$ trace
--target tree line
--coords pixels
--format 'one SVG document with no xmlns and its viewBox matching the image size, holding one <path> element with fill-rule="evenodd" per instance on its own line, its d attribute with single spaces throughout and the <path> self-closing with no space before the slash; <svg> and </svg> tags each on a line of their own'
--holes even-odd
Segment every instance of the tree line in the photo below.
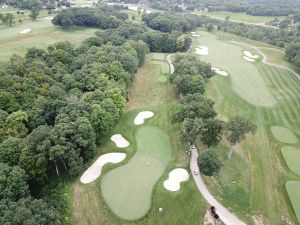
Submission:
<svg viewBox="0 0 300 225">
<path fill-rule="evenodd" d="M 63 6 L 70 7 L 70 2 L 67 0 L 0 0 L 0 5 L 1 5 L 5 4 L 10 6 L 13 7 L 21 9 L 30 9 L 34 8 L 43 9 L 41 8 L 53 9 L 57 7 L 59 8 L 59 7 Z"/>
<path fill-rule="evenodd" d="M 144 59 L 149 50 L 146 43 L 142 41 L 129 40 L 118 46 L 100 43 L 98 36 L 87 39 L 81 46 L 76 48 L 68 42 L 60 42 L 50 46 L 45 50 L 34 48 L 29 49 L 24 57 L 13 55 L 9 62 L 0 65 L 0 224 L 60 224 L 66 222 L 65 216 L 59 214 L 64 203 L 60 206 L 61 199 L 46 201 L 43 197 L 41 190 L 58 177 L 73 177 L 81 173 L 86 164 L 94 155 L 96 151 L 96 144 L 105 140 L 110 132 L 118 122 L 124 109 L 127 97 L 127 90 L 139 65 L 143 64 Z M 57 208 L 48 202 L 54 202 Z M 59 182 L 54 188 L 58 189 Z"/>
<path fill-rule="evenodd" d="M 214 147 L 217 146 L 224 136 L 230 145 L 228 156 L 230 159 L 232 152 L 232 147 L 243 140 L 248 133 L 255 133 L 256 127 L 251 121 L 242 117 L 238 116 L 230 118 L 227 122 L 217 119 L 217 113 L 214 109 L 214 102 L 204 95 L 205 89 L 205 84 L 207 80 L 216 75 L 212 70 L 210 64 L 201 61 L 195 56 L 184 54 L 177 54 L 174 61 L 175 72 L 170 76 L 170 82 L 175 85 L 177 93 L 181 100 L 181 104 L 178 111 L 172 116 L 172 123 L 181 123 L 181 141 L 192 146 L 198 137 L 207 147 L 207 150 L 199 154 L 198 163 L 201 172 L 208 176 L 212 176 L 217 174 L 221 167 L 221 162 L 218 158 Z"/>
</svg>

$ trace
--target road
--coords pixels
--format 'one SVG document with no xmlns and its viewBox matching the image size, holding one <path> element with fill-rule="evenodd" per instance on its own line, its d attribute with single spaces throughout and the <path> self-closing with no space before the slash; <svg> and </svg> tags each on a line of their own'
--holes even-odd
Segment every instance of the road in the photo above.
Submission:
<svg viewBox="0 0 300 225">
<path fill-rule="evenodd" d="M 172 63 L 171 57 L 175 54 L 170 54 L 167 56 L 167 60 L 170 66 L 170 74 L 172 75 L 173 74 L 175 69 L 173 64 Z"/>
<path fill-rule="evenodd" d="M 231 213 L 220 203 L 210 194 L 200 175 L 196 175 L 192 172 L 193 177 L 196 184 L 199 190 L 202 195 L 210 205 L 215 207 L 216 208 L 216 212 L 219 216 L 222 221 L 227 225 L 246 225 L 245 223 L 241 221 L 238 217 Z M 198 154 L 197 149 L 191 149 L 192 153 L 191 155 L 190 166 L 190 171 L 199 170 L 197 163 Z"/>
</svg>

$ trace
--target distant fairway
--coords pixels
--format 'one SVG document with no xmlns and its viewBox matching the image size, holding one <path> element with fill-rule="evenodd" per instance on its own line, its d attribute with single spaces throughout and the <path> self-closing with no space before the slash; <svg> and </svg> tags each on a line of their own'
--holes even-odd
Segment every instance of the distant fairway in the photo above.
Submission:
<svg viewBox="0 0 300 225">
<path fill-rule="evenodd" d="M 14 25 L 13 27 L 0 27 L 0 61 L 7 60 L 14 54 L 24 55 L 26 53 L 27 49 L 32 47 L 45 48 L 49 45 L 61 41 L 68 41 L 78 46 L 82 41 L 91 36 L 95 36 L 95 32 L 100 29 L 88 28 L 79 28 L 75 29 L 63 30 L 61 28 L 55 27 L 52 25 L 51 21 L 44 18 L 41 18 L 35 21 L 27 21 L 23 23 Z M 20 32 L 25 29 L 32 29 L 32 31 L 28 33 L 24 34 L 20 34 Z"/>
<path fill-rule="evenodd" d="M 245 13 L 238 13 L 230 12 L 220 11 L 218 12 L 206 12 L 203 14 L 210 16 L 216 17 L 224 19 L 228 16 L 230 17 L 230 19 L 239 21 L 243 22 L 260 23 L 264 23 L 272 20 L 276 18 L 278 18 L 280 19 L 284 17 L 280 17 L 262 16 L 256 16 L 248 15 Z"/>
<path fill-rule="evenodd" d="M 300 175 L 300 149 L 298 149 L 293 147 L 285 146 L 287 147 L 283 147 L 281 150 L 283 157 L 289 168 L 295 173 L 299 175 Z"/>
<path fill-rule="evenodd" d="M 296 181 L 289 181 L 287 182 L 286 183 L 286 188 L 295 213 L 298 220 L 299 222 L 300 220 L 300 182 Z"/>
<path fill-rule="evenodd" d="M 283 127 L 273 126 L 271 128 L 272 133 L 277 140 L 283 143 L 293 144 L 297 142 L 297 138 L 294 134 L 293 132 L 288 129 Z"/>
<path fill-rule="evenodd" d="M 209 62 L 215 67 L 221 68 L 229 72 L 232 85 L 235 92 L 242 98 L 249 103 L 258 106 L 272 107 L 276 104 L 276 100 L 271 93 L 266 83 L 260 74 L 254 62 L 248 62 L 242 58 L 243 54 L 243 50 L 246 50 L 242 46 L 228 42 L 222 41 L 217 40 L 217 36 L 210 33 L 204 32 L 198 32 L 201 36 L 193 39 L 193 48 L 197 47 L 198 45 L 207 46 L 209 50 L 209 54 L 206 56 L 199 56 L 203 60 Z M 258 54 L 255 51 L 250 51 L 254 54 Z"/>
<path fill-rule="evenodd" d="M 151 56 L 152 56 L 152 60 L 165 60 L 165 55 L 160 53 L 152 53 Z"/>
<path fill-rule="evenodd" d="M 136 134 L 137 146 L 137 151 L 134 156 L 130 159 L 128 163 L 109 172 L 104 176 L 101 184 L 101 188 L 105 201 L 114 213 L 122 219 L 131 220 L 137 219 L 142 217 L 150 210 L 153 189 L 155 184 L 164 172 L 172 156 L 171 144 L 168 135 L 158 128 L 147 126 L 143 126 L 137 130 Z"/>
</svg>

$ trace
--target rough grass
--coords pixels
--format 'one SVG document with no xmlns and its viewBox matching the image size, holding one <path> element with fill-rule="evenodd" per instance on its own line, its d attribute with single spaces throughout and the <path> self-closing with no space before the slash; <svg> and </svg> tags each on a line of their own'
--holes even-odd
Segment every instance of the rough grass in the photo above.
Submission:
<svg viewBox="0 0 300 225">
<path fill-rule="evenodd" d="M 288 181 L 286 184 L 286 188 L 292 204 L 293 206 L 294 211 L 298 220 L 299 223 L 300 221 L 300 182 L 298 181 Z"/>
<path fill-rule="evenodd" d="M 293 132 L 288 129 L 284 127 L 272 126 L 271 129 L 273 136 L 279 141 L 283 143 L 293 144 L 297 142 L 297 138 L 293 133 Z"/>
<path fill-rule="evenodd" d="M 152 60 L 165 60 L 165 54 L 159 53 L 151 53 Z"/>
<path fill-rule="evenodd" d="M 280 126 L 285 127 L 294 132 L 298 139 L 300 135 L 300 95 L 300 83 L 295 76 L 286 70 L 265 65 L 259 61 L 253 65 L 258 72 L 258 76 L 262 79 L 270 94 L 275 97 L 277 102 L 276 106 L 269 108 L 251 104 L 243 98 L 237 93 L 231 76 L 227 77 L 218 76 L 214 77 L 207 82 L 206 95 L 213 99 L 216 103 L 215 107 L 219 114 L 219 118 L 223 119 L 227 119 L 232 116 L 239 115 L 249 119 L 257 125 L 257 131 L 256 135 L 248 137 L 239 147 L 240 151 L 235 151 L 241 155 L 245 156 L 238 162 L 232 158 L 229 162 L 224 159 L 224 165 L 217 179 L 208 181 L 210 190 L 228 207 L 232 207 L 233 211 L 239 215 L 246 223 L 249 216 L 259 215 L 263 218 L 264 224 L 280 224 L 282 215 L 287 215 L 291 221 L 297 224 L 297 220 L 290 202 L 289 197 L 285 191 L 284 183 L 289 180 L 300 180 L 298 176 L 287 168 L 281 153 L 282 144 L 277 142 L 271 131 L 272 126 Z M 249 206 L 248 209 L 233 206 L 233 203 L 225 199 L 221 186 L 226 183 L 222 180 L 227 177 L 230 178 L 226 184 L 229 185 L 236 173 L 244 175 L 238 179 L 239 183 L 244 189 L 246 194 L 242 199 L 241 203 L 248 201 Z M 218 38 L 211 39 L 211 42 L 225 42 L 231 40 L 236 40 L 236 36 L 228 35 L 224 35 L 224 33 L 209 34 Z M 228 57 L 223 54 L 215 54 L 213 59 L 209 59 L 218 67 L 217 61 L 220 64 L 228 62 Z M 259 92 L 258 87 L 253 83 L 247 87 Z M 223 51 L 231 54 L 232 49 L 229 44 Z M 241 67 L 240 74 L 248 74 L 248 72 Z M 292 146 L 300 148 L 299 141 Z M 236 67 L 236 63 L 232 63 L 227 66 Z M 245 84 L 240 82 L 241 89 Z M 241 166 L 247 162 L 247 167 Z M 277 95 L 284 98 L 277 99 Z M 266 46 L 264 43 L 260 46 Z M 260 99 L 264 96 L 258 96 Z M 204 56 L 202 60 L 206 60 Z M 247 224 L 251 224 L 250 220 Z"/>
<path fill-rule="evenodd" d="M 244 47 L 231 43 L 227 41 L 219 41 L 216 36 L 210 33 L 204 32 L 198 32 L 201 36 L 197 38 L 193 38 L 193 53 L 195 48 L 199 45 L 207 46 L 209 50 L 209 55 L 205 56 L 199 56 L 203 60 L 209 62 L 215 67 L 221 68 L 229 72 L 232 85 L 233 89 L 238 95 L 249 103 L 258 106 L 272 107 L 276 104 L 276 100 L 271 94 L 267 84 L 261 76 L 255 64 L 256 63 L 248 62 L 242 58 L 243 54 Z M 254 50 L 250 50 L 255 54 Z"/>
<path fill-rule="evenodd" d="M 300 149 L 294 148 L 295 147 L 286 146 L 281 149 L 281 150 L 283 157 L 288 167 L 294 172 L 299 175 L 300 175 L 300 165 L 299 161 L 300 157 Z"/>
<path fill-rule="evenodd" d="M 147 126 L 138 127 L 136 134 L 137 146 L 137 150 L 134 156 L 130 159 L 128 163 L 122 166 L 110 171 L 102 178 L 101 189 L 105 200 L 108 205 L 117 216 L 126 220 L 134 220 L 142 217 L 150 210 L 153 188 L 154 186 L 165 170 L 171 159 L 172 151 L 168 135 L 163 131 L 155 127 Z"/>
<path fill-rule="evenodd" d="M 102 195 L 101 188 L 101 180 L 111 169 L 119 167 L 120 165 L 108 165 L 103 168 L 103 176 L 89 185 L 84 185 L 80 183 L 79 179 L 74 183 L 73 194 L 73 208 L 74 224 L 83 225 L 91 224 L 104 225 L 147 225 L 151 224 L 160 225 L 185 225 L 200 224 L 207 208 L 207 204 L 198 191 L 192 179 L 183 183 L 180 191 L 175 193 L 167 191 L 163 186 L 163 181 L 168 178 L 169 171 L 177 167 L 188 168 L 188 158 L 185 153 L 186 147 L 179 142 L 179 125 L 171 125 L 171 116 L 177 109 L 179 104 L 175 97 L 175 92 L 173 88 L 170 84 L 160 84 L 157 80 L 161 74 L 158 66 L 151 65 L 151 57 L 148 56 L 143 67 L 139 69 L 134 81 L 129 91 L 129 100 L 126 111 L 117 127 L 112 133 L 121 133 L 132 144 L 121 152 L 127 152 L 127 158 L 120 164 L 124 165 L 134 157 L 137 146 L 136 138 L 135 138 L 137 126 L 127 121 L 133 121 L 138 112 L 145 110 L 150 110 L 154 112 L 155 116 L 145 122 L 147 126 L 154 126 L 165 132 L 169 135 L 173 156 L 165 171 L 154 187 L 151 206 L 149 211 L 146 216 L 138 220 L 128 222 L 117 217 L 106 204 Z M 109 140 L 99 147 L 99 153 L 95 158 L 104 153 L 120 150 L 115 147 L 114 143 Z M 157 211 L 161 206 L 164 210 L 163 215 Z"/>
<path fill-rule="evenodd" d="M 211 16 L 220 18 L 224 19 L 228 16 L 229 16 L 231 20 L 235 20 L 243 22 L 260 23 L 265 23 L 274 19 L 277 18 L 281 19 L 282 17 L 261 16 L 256 16 L 248 15 L 245 13 L 241 13 L 227 12 L 222 11 L 218 12 L 205 12 L 204 14 L 208 16 Z"/>
<path fill-rule="evenodd" d="M 78 45 L 87 38 L 95 35 L 97 29 L 91 28 L 80 28 L 65 30 L 53 26 L 50 20 L 48 20 L 41 18 L 35 21 L 27 21 L 21 24 L 17 24 L 12 27 L 4 27 L 0 28 L 0 60 L 8 60 L 13 54 L 24 55 L 28 48 L 35 47 L 41 48 L 45 49 L 48 45 L 61 41 L 68 41 L 76 45 Z M 19 32 L 25 29 L 32 29 L 32 31 L 28 33 L 24 34 L 20 34 Z"/>
</svg>

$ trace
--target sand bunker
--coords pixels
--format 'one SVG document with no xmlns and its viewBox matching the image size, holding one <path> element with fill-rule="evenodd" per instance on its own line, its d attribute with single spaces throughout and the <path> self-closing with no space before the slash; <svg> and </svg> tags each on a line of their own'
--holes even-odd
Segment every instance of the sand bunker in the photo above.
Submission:
<svg viewBox="0 0 300 225">
<path fill-rule="evenodd" d="M 256 59 L 260 57 L 257 55 L 252 55 L 252 53 L 248 51 L 243 51 L 244 55 L 249 58 L 254 59 Z"/>
<path fill-rule="evenodd" d="M 176 191 L 180 190 L 180 183 L 189 179 L 189 174 L 186 169 L 178 168 L 173 170 L 169 173 L 169 177 L 168 179 L 164 181 L 164 186 L 167 190 L 172 191 Z"/>
<path fill-rule="evenodd" d="M 150 118 L 154 116 L 154 113 L 150 111 L 145 111 L 138 113 L 138 114 L 134 120 L 134 124 L 136 125 L 140 125 L 144 123 L 144 120 Z"/>
<path fill-rule="evenodd" d="M 246 56 L 243 56 L 244 59 L 249 62 L 254 62 L 255 60 Z"/>
<path fill-rule="evenodd" d="M 212 70 L 213 71 L 220 75 L 224 76 L 228 76 L 229 74 L 229 73 L 216 67 L 213 67 L 211 68 Z"/>
<path fill-rule="evenodd" d="M 22 31 L 18 33 L 23 34 L 28 33 L 32 31 L 32 29 L 25 29 Z"/>
<path fill-rule="evenodd" d="M 197 46 L 199 47 L 195 49 L 195 53 L 199 55 L 204 55 L 202 56 L 207 55 L 209 54 L 208 49 L 208 47 L 204 46 Z"/>
<path fill-rule="evenodd" d="M 195 32 L 191 32 L 192 36 L 195 37 L 200 37 L 200 35 Z"/>
<path fill-rule="evenodd" d="M 134 11 L 138 11 L 138 7 L 134 6 L 128 6 L 128 9 Z"/>
<path fill-rule="evenodd" d="M 98 178 L 101 174 L 103 166 L 108 163 L 114 163 L 114 164 L 118 163 L 122 161 L 126 158 L 126 154 L 124 153 L 109 153 L 101 156 L 96 160 L 96 162 L 91 165 L 84 173 L 81 177 L 80 180 L 82 183 L 87 184 L 92 182 Z"/>
<path fill-rule="evenodd" d="M 112 136 L 111 139 L 114 143 L 115 141 L 116 146 L 119 148 L 125 148 L 129 146 L 129 142 L 120 134 L 116 134 Z"/>
<path fill-rule="evenodd" d="M 50 20 L 51 20 L 55 17 L 51 16 L 53 17 L 46 17 L 43 19 Z"/>
</svg>

